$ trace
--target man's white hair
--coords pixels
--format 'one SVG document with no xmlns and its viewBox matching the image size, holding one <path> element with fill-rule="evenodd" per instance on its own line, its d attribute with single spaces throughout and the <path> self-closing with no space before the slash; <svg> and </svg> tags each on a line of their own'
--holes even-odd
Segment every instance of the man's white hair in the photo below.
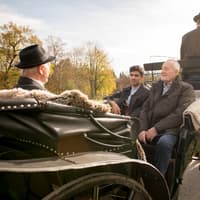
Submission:
<svg viewBox="0 0 200 200">
<path fill-rule="evenodd" d="M 28 68 L 22 69 L 21 73 L 23 74 L 21 75 L 27 76 L 25 75 L 33 74 L 37 74 L 37 67 L 31 67 L 33 68 Z"/>
<path fill-rule="evenodd" d="M 176 71 L 177 70 L 179 73 L 180 71 L 180 65 L 178 61 L 173 59 L 169 59 L 165 62 L 170 63 L 171 63 L 171 67 L 172 65 Z"/>
</svg>

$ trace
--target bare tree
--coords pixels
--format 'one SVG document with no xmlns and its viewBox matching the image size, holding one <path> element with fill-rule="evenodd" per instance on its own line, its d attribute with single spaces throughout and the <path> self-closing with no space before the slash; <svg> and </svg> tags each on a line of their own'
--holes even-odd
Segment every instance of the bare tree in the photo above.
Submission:
<svg viewBox="0 0 200 200">
<path fill-rule="evenodd" d="M 54 64 L 55 66 L 56 67 L 58 63 L 59 62 L 66 56 L 65 47 L 66 44 L 63 42 L 61 38 L 54 36 L 47 36 L 49 37 L 45 40 L 46 42 L 47 48 L 50 54 L 54 56 L 55 56 Z"/>
</svg>

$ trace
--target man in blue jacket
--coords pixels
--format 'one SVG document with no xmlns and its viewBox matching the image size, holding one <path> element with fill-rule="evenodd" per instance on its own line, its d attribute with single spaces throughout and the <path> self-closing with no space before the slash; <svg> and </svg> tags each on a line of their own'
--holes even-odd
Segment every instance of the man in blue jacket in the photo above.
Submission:
<svg viewBox="0 0 200 200">
<path fill-rule="evenodd" d="M 139 117 L 140 111 L 144 102 L 148 98 L 149 94 L 149 89 L 146 88 L 143 84 L 144 77 L 144 73 L 143 69 L 139 66 L 134 66 L 130 67 L 129 72 L 130 86 L 123 89 L 122 91 L 115 93 L 107 98 L 112 108 L 112 112 L 115 114 L 129 115 L 130 116 Z"/>
</svg>

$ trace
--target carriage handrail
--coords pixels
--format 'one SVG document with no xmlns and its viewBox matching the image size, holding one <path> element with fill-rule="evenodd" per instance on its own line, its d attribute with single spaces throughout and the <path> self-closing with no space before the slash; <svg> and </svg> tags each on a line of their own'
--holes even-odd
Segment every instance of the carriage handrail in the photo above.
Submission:
<svg viewBox="0 0 200 200">
<path fill-rule="evenodd" d="M 98 145 L 106 147 L 118 148 L 122 148 L 128 146 L 130 146 L 130 143 L 120 144 L 121 145 L 111 144 L 107 144 L 96 140 L 88 136 L 86 132 L 84 135 L 84 139 L 85 138 L 90 141 Z"/>
<path fill-rule="evenodd" d="M 104 131 L 115 137 L 122 139 L 122 140 L 131 142 L 132 141 L 131 137 L 127 137 L 119 135 L 121 132 L 121 131 L 115 133 L 104 126 L 99 122 L 96 120 L 92 114 L 89 115 L 89 116 L 93 123 L 94 121 L 95 125 L 96 125 Z"/>
</svg>

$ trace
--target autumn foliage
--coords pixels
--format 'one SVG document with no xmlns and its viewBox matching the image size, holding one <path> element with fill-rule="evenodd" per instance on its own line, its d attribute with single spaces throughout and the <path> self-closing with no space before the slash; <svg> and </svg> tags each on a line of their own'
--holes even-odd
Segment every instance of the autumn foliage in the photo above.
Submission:
<svg viewBox="0 0 200 200">
<path fill-rule="evenodd" d="M 101 49 L 94 44 L 90 42 L 82 46 L 66 51 L 65 44 L 60 38 L 52 36 L 48 36 L 47 39 L 42 42 L 33 32 L 28 26 L 19 26 L 11 22 L 0 26 L 0 89 L 13 88 L 20 74 L 20 70 L 13 66 L 19 61 L 18 55 L 20 50 L 26 46 L 36 43 L 42 45 L 48 49 L 49 53 L 55 56 L 56 58 L 52 65 L 51 75 L 48 83 L 46 86 L 50 91 L 58 94 L 59 93 L 65 90 L 75 89 L 79 89 L 93 99 L 101 99 L 105 96 L 111 94 L 116 88 L 116 77 L 114 72 L 110 65 L 108 57 L 104 50 Z"/>
</svg>

